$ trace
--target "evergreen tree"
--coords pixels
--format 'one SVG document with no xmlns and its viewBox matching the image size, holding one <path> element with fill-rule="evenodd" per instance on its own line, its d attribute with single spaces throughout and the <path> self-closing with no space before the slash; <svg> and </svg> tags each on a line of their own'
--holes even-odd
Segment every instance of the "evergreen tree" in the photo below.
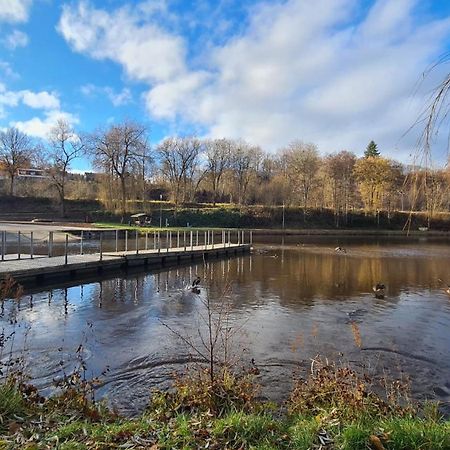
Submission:
<svg viewBox="0 0 450 450">
<path fill-rule="evenodd" d="M 364 153 L 364 155 L 366 158 L 371 157 L 379 157 L 380 155 L 380 153 L 377 148 L 377 144 L 372 140 L 371 140 L 368 145 Z"/>
</svg>

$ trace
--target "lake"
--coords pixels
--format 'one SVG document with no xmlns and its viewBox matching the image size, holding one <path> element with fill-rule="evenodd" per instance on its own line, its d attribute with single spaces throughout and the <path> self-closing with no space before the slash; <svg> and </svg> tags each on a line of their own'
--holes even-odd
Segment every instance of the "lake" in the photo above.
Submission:
<svg viewBox="0 0 450 450">
<path fill-rule="evenodd" d="M 169 387 L 175 372 L 184 370 L 195 353 L 179 336 L 192 341 L 195 348 L 201 349 L 201 334 L 205 332 L 205 300 L 209 299 L 214 311 L 225 305 L 227 323 L 234 334 L 230 353 L 240 366 L 251 368 L 253 360 L 259 370 L 258 380 L 263 398 L 281 401 L 287 397 L 293 378 L 307 371 L 316 355 L 351 365 L 376 377 L 390 376 L 409 380 L 412 394 L 416 399 L 433 398 L 444 402 L 443 409 L 450 415 L 450 297 L 445 291 L 450 280 L 450 242 L 446 240 L 359 237 L 355 238 L 289 236 L 282 244 L 279 237 L 259 238 L 252 254 L 224 260 L 217 260 L 156 272 L 138 272 L 25 294 L 18 300 L 5 302 L 1 311 L 0 324 L 5 340 L 1 353 L 3 362 L 16 357 L 23 357 L 26 372 L 44 393 L 50 393 L 56 380 L 72 370 L 83 360 L 89 377 L 100 376 L 96 396 L 105 398 L 122 413 L 135 414 L 144 408 L 152 389 Z M 387 286 L 384 298 L 375 298 L 371 287 L 379 281 Z M 201 277 L 200 293 L 196 294 L 187 289 L 197 274 Z M 341 246 L 346 252 L 335 252 L 335 246 Z"/>
</svg>

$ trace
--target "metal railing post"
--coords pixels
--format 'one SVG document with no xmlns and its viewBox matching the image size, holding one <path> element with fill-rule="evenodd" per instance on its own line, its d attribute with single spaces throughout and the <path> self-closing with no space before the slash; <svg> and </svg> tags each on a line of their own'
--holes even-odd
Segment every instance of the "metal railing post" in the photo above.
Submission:
<svg viewBox="0 0 450 450">
<path fill-rule="evenodd" d="M 156 231 L 154 231 L 153 234 L 153 248 L 155 251 L 157 247 L 156 242 Z"/>
<path fill-rule="evenodd" d="M 103 234 L 104 233 L 100 232 L 100 255 L 99 257 L 101 262 L 103 259 Z"/>
<path fill-rule="evenodd" d="M 205 230 L 204 235 L 204 247 L 206 251 L 207 248 L 207 233 Z"/>
<path fill-rule="evenodd" d="M 240 245 L 240 230 L 237 230 L 237 244 Z"/>
<path fill-rule="evenodd" d="M 64 264 L 67 265 L 68 261 L 68 235 L 66 232 L 65 237 L 64 255 Z"/>
<path fill-rule="evenodd" d="M 190 231 L 190 242 L 191 252 L 193 249 L 193 231 Z"/>
<path fill-rule="evenodd" d="M 184 252 L 186 252 L 186 231 L 183 231 L 183 238 Z"/>
<path fill-rule="evenodd" d="M 198 248 L 199 242 L 199 232 L 197 229 L 196 234 L 196 245 Z"/>
<path fill-rule="evenodd" d="M 19 230 L 18 235 L 18 258 L 20 261 L 21 257 L 21 233 Z"/>
<path fill-rule="evenodd" d="M 83 241 L 84 233 L 82 229 L 80 239 L 80 255 L 83 255 Z"/>
<path fill-rule="evenodd" d="M 162 252 L 161 251 L 161 242 L 160 235 L 160 231 L 158 231 L 158 253 Z"/>
<path fill-rule="evenodd" d="M 5 258 L 6 246 L 6 231 L 2 231 L 2 235 L 1 252 L 1 259 L 3 262 Z"/>
<path fill-rule="evenodd" d="M 251 229 L 250 234 L 250 245 L 254 244 L 253 243 L 253 232 Z"/>
<path fill-rule="evenodd" d="M 146 232 L 145 237 L 145 250 L 148 250 L 148 232 Z"/>
<path fill-rule="evenodd" d="M 211 239 L 212 249 L 214 249 L 214 230 L 211 230 Z"/>
<path fill-rule="evenodd" d="M 118 250 L 118 238 L 119 230 L 116 229 L 115 232 L 115 251 L 117 254 Z"/>
<path fill-rule="evenodd" d="M 177 234 L 177 248 L 181 247 L 180 246 L 180 233 L 178 229 Z"/>
<path fill-rule="evenodd" d="M 169 234 L 169 248 L 172 248 L 172 231 L 170 231 Z"/>
<path fill-rule="evenodd" d="M 166 234 L 166 251 L 168 254 L 169 250 L 169 232 L 167 229 Z"/>
<path fill-rule="evenodd" d="M 53 255 L 53 231 L 49 231 L 48 234 L 48 249 L 47 247 L 48 252 L 48 256 L 50 259 Z"/>
<path fill-rule="evenodd" d="M 228 245 L 230 248 L 231 244 L 231 232 L 232 231 L 228 230 Z"/>
<path fill-rule="evenodd" d="M 30 233 L 30 258 L 33 259 L 34 255 L 34 234 L 32 230 Z"/>
<path fill-rule="evenodd" d="M 139 232 L 140 231 L 136 230 L 136 254 L 139 254 Z"/>
<path fill-rule="evenodd" d="M 129 251 L 128 250 L 128 230 L 125 230 L 125 252 Z"/>
<path fill-rule="evenodd" d="M 242 245 L 244 245 L 245 241 L 245 230 L 242 230 Z"/>
</svg>

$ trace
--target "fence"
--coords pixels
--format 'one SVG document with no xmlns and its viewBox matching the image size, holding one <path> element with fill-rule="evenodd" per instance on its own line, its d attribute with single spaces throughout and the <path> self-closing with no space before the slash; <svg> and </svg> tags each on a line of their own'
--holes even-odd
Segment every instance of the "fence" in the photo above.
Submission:
<svg viewBox="0 0 450 450">
<path fill-rule="evenodd" d="M 17 232 L 1 231 L 1 251 L 0 262 L 5 262 L 13 260 L 41 258 L 51 258 L 55 256 L 64 256 L 64 263 L 67 264 L 70 255 L 98 254 L 100 261 L 105 253 L 118 255 L 145 252 L 158 253 L 176 251 L 181 252 L 204 249 L 224 248 L 239 245 L 252 244 L 253 238 L 252 231 L 242 230 L 171 230 L 148 232 L 121 230 L 95 230 L 63 232 L 49 230 L 48 234 L 39 233 L 40 238 L 36 236 L 36 232 Z"/>
</svg>

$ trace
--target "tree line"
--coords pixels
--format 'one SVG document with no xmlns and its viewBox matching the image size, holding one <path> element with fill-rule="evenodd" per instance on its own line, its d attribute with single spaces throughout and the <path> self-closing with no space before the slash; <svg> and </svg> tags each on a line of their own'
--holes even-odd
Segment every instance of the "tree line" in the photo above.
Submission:
<svg viewBox="0 0 450 450">
<path fill-rule="evenodd" d="M 359 158 L 353 153 L 345 150 L 320 155 L 315 144 L 297 140 L 271 154 L 243 140 L 227 139 L 201 139 L 192 136 L 167 138 L 154 147 L 150 146 L 149 133 L 145 126 L 135 122 L 124 122 L 87 134 L 79 134 L 67 121 L 59 120 L 51 130 L 46 142 L 36 143 L 14 127 L 0 132 L 0 169 L 8 181 L 5 191 L 13 196 L 19 169 L 37 166 L 45 171 L 44 186 L 57 196 L 64 216 L 66 197 L 99 199 L 108 211 L 113 211 L 125 216 L 130 201 L 160 200 L 171 201 L 176 211 L 180 206 L 200 203 L 245 205 L 294 206 L 301 207 L 305 213 L 310 209 L 330 209 L 334 211 L 337 224 L 345 221 L 349 211 L 363 208 L 369 213 L 416 210 L 428 212 L 431 218 L 437 211 L 449 211 L 450 172 L 445 168 L 431 168 L 408 166 L 383 156 L 373 140 L 368 144 L 363 156 Z M 96 172 L 89 175 L 75 177 L 71 172 L 75 159 L 89 158 Z"/>
</svg>

